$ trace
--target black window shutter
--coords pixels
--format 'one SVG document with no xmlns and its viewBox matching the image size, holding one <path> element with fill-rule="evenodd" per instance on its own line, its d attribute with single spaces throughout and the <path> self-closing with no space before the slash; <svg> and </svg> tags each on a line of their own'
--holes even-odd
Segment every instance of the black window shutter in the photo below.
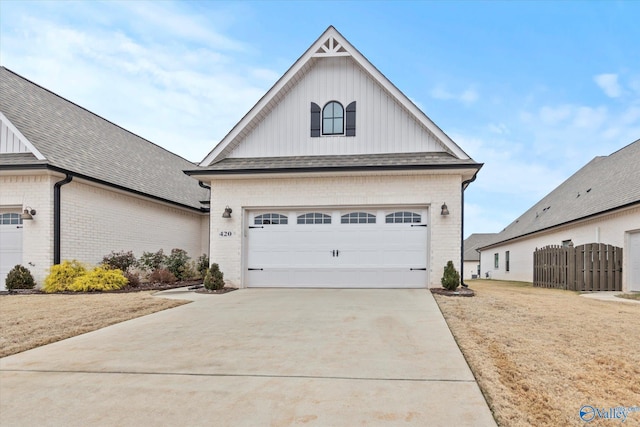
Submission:
<svg viewBox="0 0 640 427">
<path fill-rule="evenodd" d="M 310 137 L 319 137 L 321 128 L 320 129 L 321 121 L 321 108 L 315 103 L 311 102 L 311 118 Z"/>
<path fill-rule="evenodd" d="M 356 136 L 356 101 L 351 102 L 346 108 L 346 136 Z"/>
</svg>

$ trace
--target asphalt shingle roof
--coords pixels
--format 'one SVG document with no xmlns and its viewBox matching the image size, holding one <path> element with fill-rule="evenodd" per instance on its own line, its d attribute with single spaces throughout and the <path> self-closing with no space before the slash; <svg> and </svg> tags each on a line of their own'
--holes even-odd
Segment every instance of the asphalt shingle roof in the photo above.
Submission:
<svg viewBox="0 0 640 427">
<path fill-rule="evenodd" d="M 464 240 L 463 245 L 463 261 L 480 261 L 480 254 L 476 249 L 486 245 L 494 239 L 497 233 L 474 233 Z"/>
<path fill-rule="evenodd" d="M 391 168 L 398 167 L 402 168 L 421 167 L 466 167 L 479 168 L 480 166 L 471 159 L 461 160 L 448 153 L 442 152 L 424 153 L 396 153 L 374 154 L 348 155 L 300 156 L 252 158 L 226 158 L 209 166 L 198 169 L 198 171 L 224 172 L 243 171 L 249 172 L 254 171 L 268 171 L 305 169 L 366 168 Z"/>
<path fill-rule="evenodd" d="M 490 242 L 484 246 L 488 246 L 542 230 L 640 202 L 640 139 L 608 156 L 596 157 L 537 203 L 503 230 Z"/>
<path fill-rule="evenodd" d="M 209 198 L 207 191 L 199 186 L 197 181 L 185 175 L 182 170 L 195 168 L 194 164 L 122 128 L 10 71 L 4 67 L 0 67 L 0 110 L 46 158 L 46 164 L 154 197 L 195 208 L 201 208 L 199 201 Z M 20 165 L 19 160 L 24 160 L 23 164 L 34 163 L 33 159 L 25 156 L 2 154 L 0 158 L 0 166 L 8 167 Z"/>
</svg>

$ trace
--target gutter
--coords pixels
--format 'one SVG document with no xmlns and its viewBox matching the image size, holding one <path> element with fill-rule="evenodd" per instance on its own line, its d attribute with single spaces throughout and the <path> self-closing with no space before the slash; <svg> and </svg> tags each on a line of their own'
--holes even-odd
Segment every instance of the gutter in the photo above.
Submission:
<svg viewBox="0 0 640 427">
<path fill-rule="evenodd" d="M 443 170 L 466 169 L 475 169 L 479 170 L 484 164 L 470 163 L 465 164 L 445 164 L 415 165 L 411 164 L 407 165 L 387 165 L 365 166 L 333 166 L 311 167 L 292 167 L 270 168 L 240 169 L 227 169 L 209 170 L 205 169 L 193 170 L 185 170 L 184 173 L 189 176 L 241 175 L 242 174 L 275 174 L 280 173 L 341 172 L 376 171 L 397 171 L 420 170 Z"/>
<path fill-rule="evenodd" d="M 73 172 L 59 167 L 41 163 L 33 163 L 31 164 L 22 164 L 0 165 L 0 171 L 5 170 L 39 170 L 41 169 L 54 171 L 62 173 L 66 175 L 72 175 L 77 178 L 96 183 L 130 193 L 166 203 L 183 208 L 201 213 L 207 213 L 207 208 L 199 208 L 149 194 L 136 190 L 78 173 Z"/>
<path fill-rule="evenodd" d="M 503 244 L 507 243 L 531 236 L 532 235 L 568 225 L 582 221 L 589 220 L 593 218 L 620 210 L 629 208 L 640 204 L 640 199 L 626 204 L 608 209 L 598 212 L 550 226 L 523 234 L 518 235 L 507 239 L 489 244 L 475 249 L 479 252 L 499 246 Z"/>
<path fill-rule="evenodd" d="M 468 285 L 464 283 L 464 227 L 464 192 L 468 185 L 476 180 L 477 174 L 479 172 L 479 168 L 471 179 L 463 181 L 461 185 L 461 236 L 460 259 L 460 283 L 463 288 L 468 288 Z"/>
<path fill-rule="evenodd" d="M 61 187 L 71 182 L 73 178 L 72 174 L 66 173 L 66 176 L 63 180 L 59 181 L 54 184 L 54 256 L 53 265 L 60 264 L 61 260 Z"/>
</svg>

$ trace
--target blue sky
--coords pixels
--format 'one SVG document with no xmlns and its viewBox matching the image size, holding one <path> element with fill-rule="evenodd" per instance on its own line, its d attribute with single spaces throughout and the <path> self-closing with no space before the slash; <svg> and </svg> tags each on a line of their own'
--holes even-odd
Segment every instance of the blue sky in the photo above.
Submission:
<svg viewBox="0 0 640 427">
<path fill-rule="evenodd" d="M 0 64 L 116 123 L 192 161 L 200 161 L 329 25 L 333 25 L 367 58 L 484 168 L 466 192 L 465 236 L 473 232 L 498 232 L 595 156 L 613 152 L 640 138 L 640 1 L 489 2 L 471 1 L 397 2 L 211 2 L 207 1 L 41 2 L 0 0 Z"/>
</svg>

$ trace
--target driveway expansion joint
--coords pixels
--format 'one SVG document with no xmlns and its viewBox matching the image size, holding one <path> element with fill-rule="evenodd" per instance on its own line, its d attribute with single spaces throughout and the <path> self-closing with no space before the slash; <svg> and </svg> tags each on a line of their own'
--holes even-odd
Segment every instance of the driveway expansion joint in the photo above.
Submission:
<svg viewBox="0 0 640 427">
<path fill-rule="evenodd" d="M 290 379 L 318 379 L 341 380 L 370 381 L 390 381 L 413 382 L 440 382 L 463 383 L 475 383 L 475 380 L 426 378 L 395 378 L 371 377 L 322 376 L 310 375 L 287 375 L 265 374 L 235 374 L 213 373 L 192 373 L 170 372 L 151 372 L 129 371 L 108 371 L 58 370 L 18 369 L 0 369 L 0 372 L 25 373 L 42 373 L 65 374 L 85 374 L 98 375 L 102 374 L 109 375 L 138 375 L 161 376 L 209 377 L 267 378 Z"/>
</svg>

